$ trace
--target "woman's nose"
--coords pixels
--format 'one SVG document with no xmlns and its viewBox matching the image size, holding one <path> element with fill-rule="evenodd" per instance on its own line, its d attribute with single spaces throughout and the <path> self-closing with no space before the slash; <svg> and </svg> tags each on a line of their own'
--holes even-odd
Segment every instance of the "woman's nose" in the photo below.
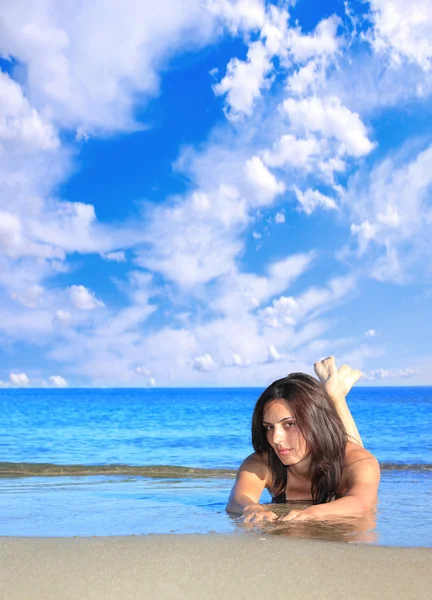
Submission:
<svg viewBox="0 0 432 600">
<path fill-rule="evenodd" d="M 282 429 L 275 426 L 273 438 L 274 443 L 278 443 L 284 439 L 283 433 L 284 433 Z"/>
</svg>

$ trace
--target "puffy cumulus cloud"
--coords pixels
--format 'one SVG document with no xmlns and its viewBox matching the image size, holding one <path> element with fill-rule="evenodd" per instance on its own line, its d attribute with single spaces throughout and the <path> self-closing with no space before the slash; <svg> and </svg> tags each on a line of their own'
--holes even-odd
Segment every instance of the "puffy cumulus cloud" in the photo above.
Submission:
<svg viewBox="0 0 432 600">
<path fill-rule="evenodd" d="M 11 386 L 18 387 L 27 387 L 30 383 L 30 381 L 28 377 L 25 373 L 10 373 L 9 377 L 10 383 Z"/>
<path fill-rule="evenodd" d="M 163 0 L 156 12 L 132 0 L 121 6 L 104 3 L 104 23 L 100 23 L 101 4 L 78 3 L 73 9 L 76 19 L 67 18 L 72 8 L 55 6 L 51 0 L 36 4 L 30 24 L 19 4 L 6 1 L 0 35 L 0 51 L 24 64 L 22 86 L 5 79 L 9 105 L 0 109 L 12 119 L 6 123 L 4 143 L 10 150 L 0 160 L 0 283 L 6 290 L 0 330 L 7 339 L 52 340 L 48 357 L 68 364 L 68 372 L 97 384 L 152 385 L 191 385 L 205 381 L 224 385 L 247 380 L 251 386 L 279 377 L 282 369 L 307 370 L 320 352 L 329 352 L 338 341 L 322 337 L 332 324 L 318 316 L 343 302 L 354 288 L 355 278 L 338 278 L 322 286 L 292 292 L 289 286 L 311 267 L 316 254 L 307 252 L 262 265 L 259 275 L 251 271 L 245 236 L 263 220 L 281 210 L 277 203 L 284 190 L 297 190 L 300 205 L 311 213 L 317 208 L 334 208 L 331 197 L 318 192 L 325 184 L 338 194 L 339 219 L 348 218 L 356 242 L 364 231 L 364 255 L 383 250 L 396 273 L 400 258 L 393 231 L 403 222 L 399 208 L 381 209 L 366 196 L 379 180 L 378 172 L 360 180 L 351 179 L 347 194 L 337 178 L 345 185 L 345 173 L 374 148 L 360 103 L 356 104 L 350 60 L 348 35 L 338 36 L 339 20 L 333 17 L 320 22 L 308 35 L 289 23 L 288 11 L 257 0 L 174 1 Z M 194 48 L 226 30 L 244 37 L 246 60 L 232 59 L 215 90 L 225 95 L 226 114 L 232 119 L 218 125 L 199 149 L 184 148 L 175 166 L 190 185 L 185 195 L 145 207 L 137 222 L 112 226 L 98 222 L 90 197 L 76 204 L 52 198 L 71 171 L 71 156 L 64 144 L 54 149 L 62 127 L 75 128 L 80 138 L 138 128 L 133 107 L 157 93 L 160 69 L 180 50 Z M 125 251 L 136 269 L 117 285 L 128 301 L 123 308 L 95 310 L 103 305 L 94 293 L 80 285 L 62 291 L 50 290 L 49 277 L 67 267 L 68 253 L 94 253 L 106 260 L 123 261 Z M 419 210 L 428 228 L 426 196 L 428 183 L 423 167 L 404 170 L 407 180 L 418 176 Z M 385 194 L 399 168 L 402 176 L 394 184 L 404 189 L 402 162 L 394 161 L 382 180 Z M 350 354 L 347 348 L 345 360 L 365 361 L 379 349 L 363 346 Z M 341 71 L 353 85 L 336 85 Z M 406 232 L 404 243 L 419 231 L 416 225 Z M 124 41 L 121 54 L 115 51 L 117 38 Z M 139 271 L 139 266 L 152 272 L 154 279 Z M 275 74 L 280 84 L 272 96 Z M 38 299 L 35 285 L 45 290 Z M 369 85 L 367 94 L 380 86 Z M 158 291 L 154 281 L 164 284 Z"/>
<path fill-rule="evenodd" d="M 84 286 L 80 285 L 72 285 L 69 289 L 70 300 L 72 304 L 76 309 L 84 311 L 90 311 L 95 309 L 100 308 L 105 306 L 103 302 L 97 299 L 94 293 L 89 290 Z"/>
<path fill-rule="evenodd" d="M 275 216 L 275 223 L 278 224 L 282 224 L 286 222 L 286 218 L 283 212 L 277 212 Z"/>
<path fill-rule="evenodd" d="M 67 382 L 62 376 L 56 375 L 55 376 L 51 376 L 48 378 L 48 382 L 50 386 L 50 387 L 57 388 L 65 388 L 69 387 Z"/>
<path fill-rule="evenodd" d="M 136 127 L 133 116 L 133 109 L 137 96 L 153 95 L 157 92 L 159 84 L 158 72 L 167 59 L 180 49 L 198 47 L 213 37 L 214 19 L 199 0 L 185 0 L 181 3 L 170 0 L 161 0 L 157 10 L 137 0 L 127 0 L 120 6 L 117 2 L 97 0 L 90 5 L 82 0 L 70 7 L 66 5 L 59 6 L 52 0 L 33 3 L 30 21 L 24 0 L 17 2 L 6 0 L 2 3 L 2 20 L 0 28 L 0 54 L 12 57 L 26 65 L 29 98 L 34 106 L 48 108 L 55 121 L 66 127 L 78 128 L 81 136 L 94 132 L 132 129 Z M 121 52 L 117 51 L 121 42 Z"/>
<path fill-rule="evenodd" d="M 291 352 L 292 347 L 302 348 L 303 357 L 312 364 L 316 356 L 307 350 L 306 345 L 319 338 L 328 325 L 314 321 L 304 324 L 299 318 L 297 331 L 286 335 L 286 330 L 262 328 L 256 309 L 277 291 L 283 290 L 307 269 L 314 257 L 298 255 L 267 265 L 267 274 L 260 279 L 257 275 L 237 273 L 229 281 L 224 279 L 206 288 L 200 285 L 201 302 L 206 305 L 207 317 L 203 320 L 196 314 L 183 315 L 181 330 L 176 322 L 150 333 L 132 318 L 127 326 L 115 327 L 111 323 L 118 320 L 121 315 L 104 316 L 100 323 L 87 325 L 85 329 L 71 333 L 62 343 L 57 344 L 50 353 L 50 358 L 68 363 L 68 372 L 90 377 L 94 384 L 145 385 L 150 376 L 166 385 L 223 384 L 227 385 L 240 383 L 242 370 L 247 369 L 249 385 L 254 385 L 263 380 L 280 377 L 280 365 L 284 364 L 283 370 L 306 368 L 303 361 L 295 358 Z M 279 361 L 273 351 L 270 363 L 268 349 L 272 346 L 277 349 Z M 237 288 L 230 285 L 230 281 L 237 284 Z M 147 360 L 142 367 L 142 356 Z"/>
<path fill-rule="evenodd" d="M 270 86 L 272 79 L 266 79 L 266 75 L 272 70 L 272 64 L 268 57 L 268 53 L 262 42 L 258 41 L 250 45 L 248 52 L 246 61 L 242 61 L 236 58 L 231 59 L 227 67 L 227 73 L 218 85 L 217 83 L 213 88 L 216 95 L 222 95 L 226 94 L 226 102 L 227 106 L 226 113 L 229 119 L 236 119 L 243 114 L 250 116 L 252 112 L 254 102 L 261 94 L 262 89 Z"/>
<path fill-rule="evenodd" d="M 414 267 L 424 258 L 430 259 L 432 255 L 430 240 L 432 233 L 432 218 L 430 208 L 432 177 L 432 145 L 413 156 L 407 158 L 405 149 L 398 155 L 385 159 L 371 169 L 369 173 L 360 172 L 349 182 L 345 204 L 352 220 L 351 232 L 355 241 L 355 249 L 358 257 L 368 265 L 370 276 L 381 281 L 391 281 L 402 282 L 414 276 Z"/>
<path fill-rule="evenodd" d="M 265 90 L 271 87 L 277 70 L 274 59 L 278 58 L 280 62 L 285 68 L 293 63 L 304 63 L 311 59 L 315 60 L 317 70 L 319 62 L 335 54 L 340 46 L 337 37 L 337 29 L 340 22 L 338 18 L 332 17 L 322 20 L 311 34 L 303 34 L 299 27 L 288 27 L 289 13 L 284 7 L 279 7 L 268 3 L 264 17 L 259 25 L 260 29 L 260 35 L 258 40 L 249 41 L 246 61 L 233 58 L 228 62 L 226 74 L 220 82 L 213 87 L 216 95 L 226 95 L 225 113 L 229 119 L 236 120 L 244 116 L 251 116 L 256 102 Z"/>
<path fill-rule="evenodd" d="M 285 188 L 284 183 L 278 181 L 274 175 L 267 169 L 259 157 L 255 156 L 246 161 L 245 168 L 246 174 L 251 183 L 254 185 L 256 196 L 259 202 L 264 205 L 271 203 L 276 196 L 284 192 Z"/>
<path fill-rule="evenodd" d="M 415 376 L 420 372 L 419 369 L 406 368 L 398 369 L 381 369 L 371 370 L 365 374 L 365 379 L 372 381 L 380 380 L 385 379 L 402 379 L 411 378 Z"/>
<path fill-rule="evenodd" d="M 21 151 L 42 150 L 56 150 L 59 145 L 59 139 L 53 126 L 48 120 L 44 120 L 37 110 L 31 106 L 24 94 L 20 85 L 9 77 L 6 73 L 0 71 L 0 157 L 3 152 L 12 150 L 10 146 L 19 144 Z"/>
<path fill-rule="evenodd" d="M 430 71 L 432 64 L 432 17 L 430 0 L 411 0 L 408 11 L 405 0 L 369 0 L 373 22 L 373 30 L 369 32 L 373 47 L 378 52 L 387 53 L 395 66 L 400 66 L 402 61 L 406 60 L 417 64 L 426 71 Z"/>
<path fill-rule="evenodd" d="M 290 29 L 288 33 L 289 39 L 289 48 L 291 53 L 296 61 L 301 63 L 313 58 L 324 56 L 332 56 L 336 54 L 340 48 L 341 42 L 337 36 L 338 27 L 341 25 L 341 20 L 334 15 L 319 22 L 315 29 L 312 33 L 306 35 L 302 33 L 299 27 Z"/>
<path fill-rule="evenodd" d="M 286 134 L 273 144 L 272 150 L 265 150 L 263 153 L 263 159 L 266 165 L 273 167 L 282 167 L 286 166 L 299 167 L 308 170 L 310 170 L 321 156 L 323 152 L 322 145 L 314 135 L 307 138 L 297 138 L 291 134 Z"/>
<path fill-rule="evenodd" d="M 370 329 L 366 331 L 365 332 L 365 336 L 368 337 L 376 337 L 377 333 L 374 329 Z"/>
<path fill-rule="evenodd" d="M 207 372 L 208 371 L 212 371 L 220 367 L 215 362 L 210 354 L 205 354 L 203 355 L 194 357 L 193 362 L 193 368 L 199 371 Z"/>
<path fill-rule="evenodd" d="M 288 98 L 283 103 L 283 109 L 288 116 L 295 131 L 303 132 L 308 131 L 321 133 L 324 137 L 333 138 L 340 143 L 340 152 L 358 158 L 371 152 L 375 145 L 369 140 L 366 128 L 358 114 L 351 111 L 341 103 L 340 99 L 336 96 L 323 98 L 312 96 L 312 97 L 299 100 Z"/>
<path fill-rule="evenodd" d="M 264 0 L 207 0 L 207 7 L 211 14 L 221 19 L 228 28 L 232 34 L 236 35 L 240 31 L 248 32 L 262 27 L 265 21 L 265 4 Z"/>
<path fill-rule="evenodd" d="M 255 101 L 261 96 L 262 91 L 270 87 L 273 80 L 271 74 L 274 68 L 272 60 L 275 56 L 285 54 L 283 41 L 287 27 L 288 13 L 284 10 L 271 5 L 267 10 L 261 26 L 260 39 L 249 43 L 247 55 L 245 62 L 234 57 L 228 62 L 226 74 L 220 82 L 213 87 L 216 95 L 226 95 L 225 113 L 229 119 L 236 120 L 245 115 L 250 116 L 253 110 Z"/>
<path fill-rule="evenodd" d="M 297 301 L 292 297 L 281 296 L 278 300 L 273 301 L 272 306 L 264 308 L 260 314 L 266 325 L 270 327 L 277 328 L 287 326 L 294 326 L 296 322 L 292 314 L 299 313 L 299 307 Z"/>
<path fill-rule="evenodd" d="M 294 188 L 294 192 L 302 210 L 309 215 L 318 207 L 327 210 L 338 210 L 338 207 L 334 199 L 321 193 L 318 190 L 308 189 L 303 192 L 295 186 Z"/>
<path fill-rule="evenodd" d="M 240 354 L 234 353 L 232 356 L 231 360 L 229 360 L 225 362 L 225 366 L 241 368 L 245 368 L 250 366 L 251 365 L 251 361 L 243 358 Z"/>
</svg>

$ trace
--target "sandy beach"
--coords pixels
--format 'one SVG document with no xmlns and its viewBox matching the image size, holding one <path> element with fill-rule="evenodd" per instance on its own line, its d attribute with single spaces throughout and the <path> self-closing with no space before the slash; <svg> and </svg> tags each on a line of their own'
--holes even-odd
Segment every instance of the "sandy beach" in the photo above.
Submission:
<svg viewBox="0 0 432 600">
<path fill-rule="evenodd" d="M 6 600 L 42 600 L 138 598 L 191 599 L 308 598 L 333 599 L 341 596 L 351 599 L 379 598 L 383 600 L 399 598 L 419 600 L 429 598 L 432 584 L 432 550 L 422 548 L 395 548 L 288 539 L 250 534 L 237 536 L 206 535 L 174 536 L 166 535 L 94 538 L 0 538 L 0 597 Z"/>
</svg>

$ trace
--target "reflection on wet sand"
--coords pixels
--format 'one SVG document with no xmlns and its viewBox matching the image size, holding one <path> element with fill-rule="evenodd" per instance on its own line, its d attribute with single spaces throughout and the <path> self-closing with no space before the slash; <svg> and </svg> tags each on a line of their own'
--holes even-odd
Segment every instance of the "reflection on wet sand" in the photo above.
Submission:
<svg viewBox="0 0 432 600">
<path fill-rule="evenodd" d="M 253 530 L 258 533 L 269 535 L 284 536 L 299 539 L 315 539 L 340 542 L 372 544 L 378 542 L 378 535 L 375 530 L 376 526 L 376 513 L 371 511 L 368 515 L 356 517 L 342 517 L 327 519 L 316 519 L 308 521 L 283 521 L 263 522 L 258 524 L 246 523 L 239 519 L 236 519 L 238 527 L 243 530 Z M 285 515 L 293 509 L 305 509 L 308 504 L 292 502 L 280 505 L 270 504 L 265 506 L 280 517 Z"/>
</svg>

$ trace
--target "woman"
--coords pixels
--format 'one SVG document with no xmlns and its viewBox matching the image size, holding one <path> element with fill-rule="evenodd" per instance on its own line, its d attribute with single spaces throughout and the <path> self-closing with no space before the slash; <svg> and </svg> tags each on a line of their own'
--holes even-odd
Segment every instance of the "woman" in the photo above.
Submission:
<svg viewBox="0 0 432 600">
<path fill-rule="evenodd" d="M 338 370 L 333 356 L 315 364 L 315 371 L 321 382 L 305 374 L 292 374 L 271 384 L 258 399 L 252 418 L 252 441 L 255 451 L 241 465 L 227 505 L 227 512 L 243 515 L 245 522 L 255 522 L 278 520 L 291 521 L 361 515 L 375 506 L 380 474 L 378 462 L 362 445 L 361 439 L 344 397 L 362 374 L 345 365 Z M 274 502 L 299 501 L 313 502 L 305 510 L 291 510 L 288 515 L 278 518 L 275 513 L 258 502 L 265 487 L 269 490 Z"/>
</svg>

